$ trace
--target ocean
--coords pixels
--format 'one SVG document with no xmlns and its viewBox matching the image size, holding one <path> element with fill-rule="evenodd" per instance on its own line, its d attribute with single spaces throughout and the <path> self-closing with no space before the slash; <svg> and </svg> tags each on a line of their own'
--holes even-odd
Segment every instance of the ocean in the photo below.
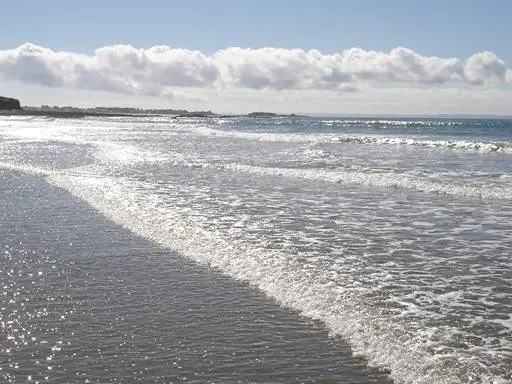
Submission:
<svg viewBox="0 0 512 384">
<path fill-rule="evenodd" d="M 512 119 L 326 118 L 317 117 L 235 118 L 110 117 L 73 119 L 0 116 L 0 258 L 0 376 L 2 382 L 105 383 L 119 382 L 164 383 L 285 383 L 491 383 L 512 383 Z"/>
</svg>

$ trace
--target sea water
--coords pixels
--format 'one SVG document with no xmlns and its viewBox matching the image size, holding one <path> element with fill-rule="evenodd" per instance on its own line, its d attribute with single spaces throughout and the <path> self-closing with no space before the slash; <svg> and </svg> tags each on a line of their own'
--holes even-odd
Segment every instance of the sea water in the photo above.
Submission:
<svg viewBox="0 0 512 384">
<path fill-rule="evenodd" d="M 68 192 L 115 223 L 137 235 L 194 262 L 212 267 L 233 279 L 245 282 L 280 304 L 324 325 L 334 340 L 347 341 L 356 355 L 364 356 L 372 366 L 387 368 L 396 383 L 510 383 L 512 374 L 512 120 L 482 119 L 357 119 L 295 117 L 205 119 L 200 118 L 142 117 L 63 119 L 2 117 L 0 121 L 0 167 L 5 171 L 24 172 Z"/>
</svg>

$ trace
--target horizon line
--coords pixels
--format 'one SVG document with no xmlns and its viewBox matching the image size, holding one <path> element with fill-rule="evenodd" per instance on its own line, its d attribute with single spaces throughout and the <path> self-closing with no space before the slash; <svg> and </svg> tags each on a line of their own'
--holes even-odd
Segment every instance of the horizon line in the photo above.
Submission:
<svg viewBox="0 0 512 384">
<path fill-rule="evenodd" d="M 394 118 L 466 118 L 470 119 L 487 118 L 512 119 L 512 114 L 476 114 L 460 113 L 424 114 L 409 114 L 405 113 L 389 114 L 378 113 L 374 114 L 352 113 L 332 113 L 310 112 L 283 112 L 261 111 L 250 111 L 241 113 L 223 112 L 215 112 L 211 109 L 200 110 L 191 110 L 184 108 L 153 108 L 130 106 L 106 106 L 80 107 L 68 105 L 64 106 L 56 105 L 41 104 L 40 106 L 28 105 L 23 105 L 22 108 L 27 109 L 40 109 L 43 105 L 47 105 L 51 108 L 71 108 L 80 110 L 84 110 L 100 108 L 107 109 L 138 109 L 142 111 L 161 110 L 168 110 L 185 111 L 189 113 L 200 112 L 208 112 L 214 115 L 218 115 L 245 116 L 252 113 L 268 113 L 276 115 L 276 117 L 282 116 L 311 117 L 332 117 L 341 118 L 345 117 L 352 118 L 383 118 L 381 117 Z"/>
</svg>

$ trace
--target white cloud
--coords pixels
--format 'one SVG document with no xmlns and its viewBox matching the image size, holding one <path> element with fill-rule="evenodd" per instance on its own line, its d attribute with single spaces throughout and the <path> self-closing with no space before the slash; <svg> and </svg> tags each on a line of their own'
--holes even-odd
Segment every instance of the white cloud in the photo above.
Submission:
<svg viewBox="0 0 512 384">
<path fill-rule="evenodd" d="M 6 80 L 21 80 L 32 83 L 53 87 L 62 87 L 65 83 L 63 77 L 63 69 L 59 64 L 57 58 L 63 56 L 45 48 L 30 44 L 25 44 L 15 49 L 0 51 L 0 73 Z"/>
<path fill-rule="evenodd" d="M 512 83 L 512 72 L 501 59 L 491 52 L 476 53 L 467 59 L 427 57 L 408 49 L 400 47 L 387 52 L 370 51 L 354 48 L 333 54 L 324 54 L 316 50 L 265 48 L 255 49 L 230 47 L 209 55 L 196 51 L 159 46 L 146 49 L 138 49 L 128 45 L 115 45 L 98 48 L 92 56 L 68 52 L 56 52 L 46 48 L 28 43 L 14 49 L 0 51 L 0 76 L 5 80 L 13 80 L 51 87 L 116 92 L 121 94 L 173 98 L 176 89 L 206 89 L 299 90 L 327 90 L 339 92 L 352 92 L 362 89 L 376 89 L 400 86 L 424 88 L 446 85 L 451 87 L 472 86 L 494 87 L 503 84 Z"/>
<path fill-rule="evenodd" d="M 396 87 L 363 89 L 359 92 L 334 92 L 330 90 L 285 90 L 279 91 L 268 89 L 257 90 L 242 88 L 207 89 L 189 88 L 173 89 L 172 99 L 150 96 L 68 88 L 51 88 L 41 85 L 24 83 L 17 81 L 4 81 L 0 79 L 1 94 L 19 98 L 24 105 L 69 105 L 82 107 L 101 106 L 119 106 L 151 108 L 169 108 L 195 110 L 211 110 L 221 113 L 245 113 L 255 111 L 269 111 L 281 113 L 330 113 L 340 115 L 380 115 L 384 114 L 401 115 L 457 114 L 510 115 L 510 105 L 512 105 L 512 91 L 505 89 L 484 88 L 467 85 L 456 88 L 430 88 Z"/>
<path fill-rule="evenodd" d="M 127 45 L 116 45 L 99 48 L 91 55 L 55 51 L 31 44 L 25 44 L 17 48 L 0 51 L 0 86 L 2 94 L 20 98 L 25 105 L 49 104 L 90 106 L 95 105 L 116 105 L 197 109 L 212 109 L 219 112 L 233 113 L 266 110 L 279 112 L 359 114 L 425 114 L 450 113 L 509 114 L 512 101 L 512 72 L 501 59 L 491 52 L 478 52 L 466 59 L 427 57 L 408 49 L 399 47 L 387 52 L 373 51 L 353 48 L 333 54 L 326 54 L 313 50 L 267 48 L 255 49 L 230 47 L 210 54 L 158 45 L 148 49 L 137 49 Z"/>
<path fill-rule="evenodd" d="M 477 53 L 471 56 L 466 62 L 464 68 L 464 73 L 465 77 L 469 83 L 479 85 L 487 83 L 500 82 L 502 83 L 507 82 L 512 82 L 512 71 L 506 68 L 505 63 L 493 53 L 486 50 L 485 52 Z"/>
<path fill-rule="evenodd" d="M 388 53 L 373 51 L 366 51 L 358 48 L 354 48 L 344 51 L 341 56 L 342 58 L 341 62 L 344 69 L 351 72 L 360 80 L 368 80 L 373 82 L 390 83 L 408 83 L 421 85 L 428 84 L 440 84 L 452 82 L 464 82 L 462 71 L 463 66 L 460 60 L 456 58 L 448 58 L 426 57 L 406 48 L 400 47 L 392 50 Z"/>
</svg>

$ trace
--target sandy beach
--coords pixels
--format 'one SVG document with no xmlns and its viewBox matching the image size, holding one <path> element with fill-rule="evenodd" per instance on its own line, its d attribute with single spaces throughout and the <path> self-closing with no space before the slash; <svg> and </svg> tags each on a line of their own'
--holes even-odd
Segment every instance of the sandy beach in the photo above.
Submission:
<svg viewBox="0 0 512 384">
<path fill-rule="evenodd" d="M 232 280 L 211 269 L 193 264 L 173 252 L 162 249 L 110 222 L 84 203 L 76 200 L 68 193 L 46 183 L 39 177 L 4 171 L 0 175 L 0 233 L 2 257 L 1 340 L 0 379 L 6 383 L 36 382 L 47 383 L 182 383 L 387 383 L 387 375 L 367 367 L 364 360 L 353 356 L 348 345 L 341 340 L 330 339 L 322 324 L 303 319 L 295 312 L 284 309 L 252 287 Z"/>
</svg>

